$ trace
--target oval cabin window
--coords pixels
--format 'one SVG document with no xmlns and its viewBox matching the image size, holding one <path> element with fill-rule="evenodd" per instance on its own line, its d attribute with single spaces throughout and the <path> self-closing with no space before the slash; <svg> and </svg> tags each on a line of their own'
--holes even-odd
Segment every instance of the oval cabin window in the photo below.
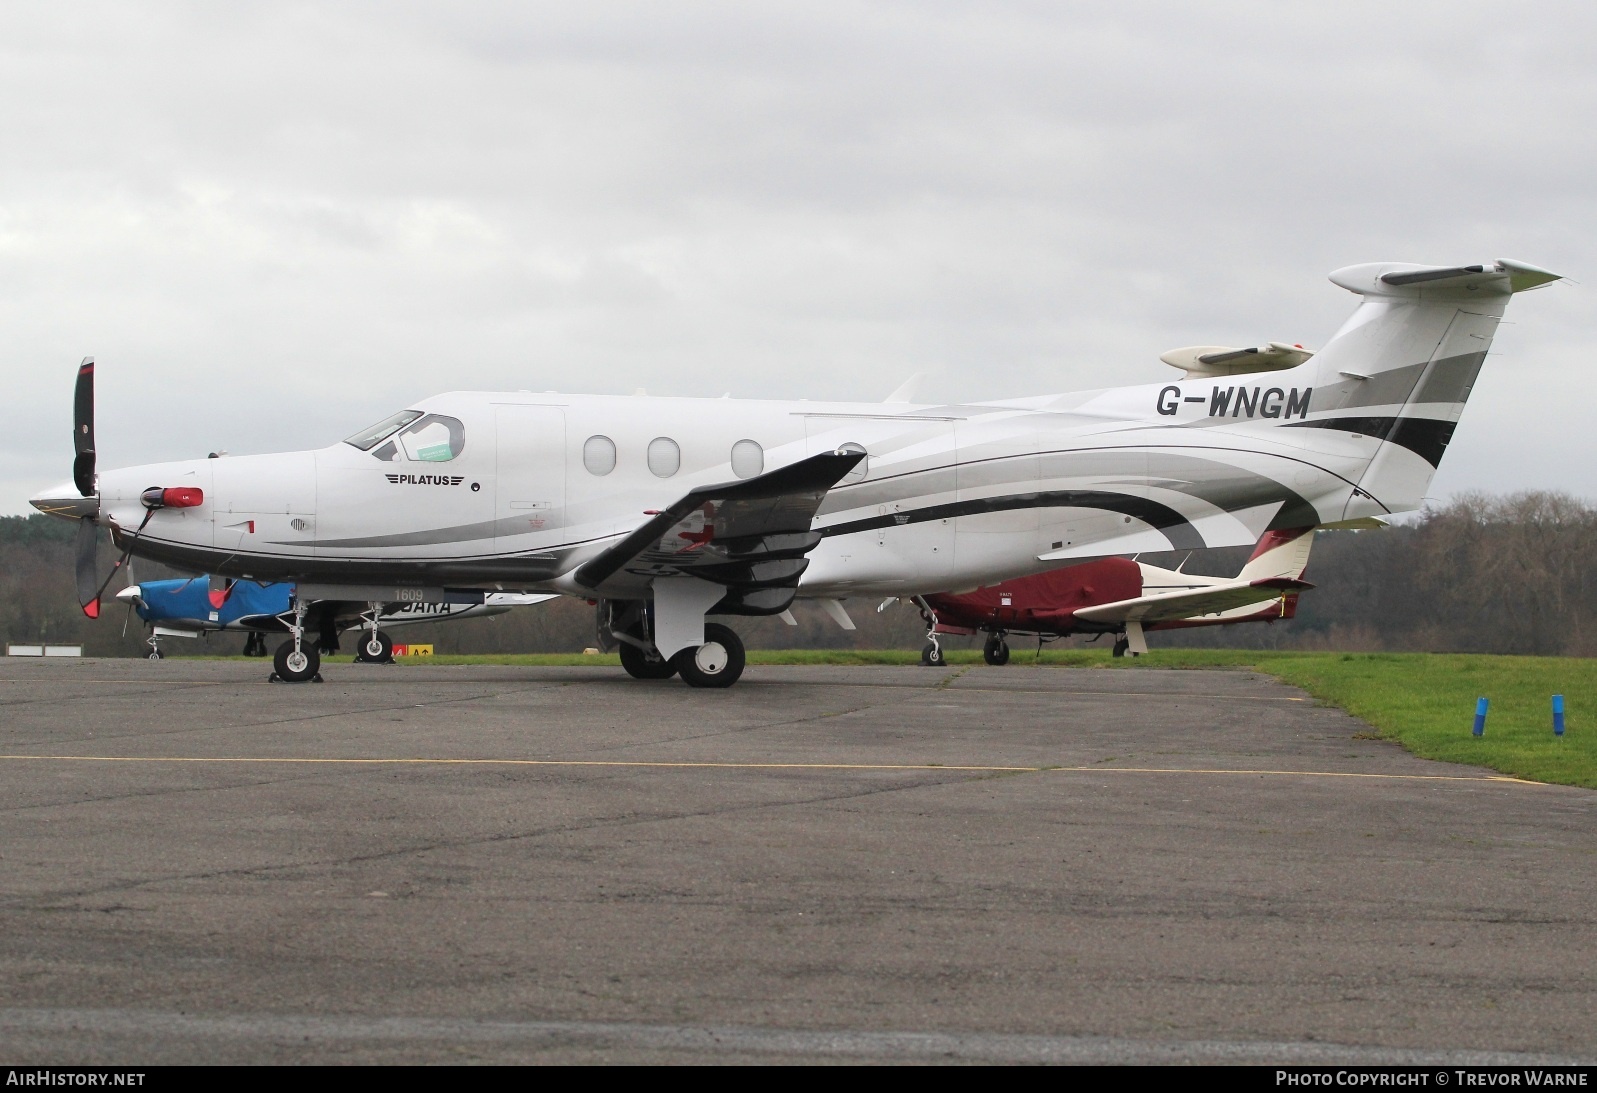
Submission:
<svg viewBox="0 0 1597 1093">
<path fill-rule="evenodd" d="M 588 472 L 597 476 L 607 475 L 613 471 L 617 462 L 617 450 L 613 441 L 605 435 L 594 435 L 586 441 L 583 448 L 583 463 Z"/>
<path fill-rule="evenodd" d="M 745 439 L 735 443 L 731 450 L 731 468 L 735 476 L 742 479 L 751 478 L 763 473 L 763 448 L 757 441 Z"/>
<path fill-rule="evenodd" d="M 663 478 L 671 477 L 679 470 L 681 459 L 679 447 L 675 441 L 666 437 L 658 437 L 651 441 L 647 450 L 647 464 L 650 471 L 657 476 Z"/>
</svg>

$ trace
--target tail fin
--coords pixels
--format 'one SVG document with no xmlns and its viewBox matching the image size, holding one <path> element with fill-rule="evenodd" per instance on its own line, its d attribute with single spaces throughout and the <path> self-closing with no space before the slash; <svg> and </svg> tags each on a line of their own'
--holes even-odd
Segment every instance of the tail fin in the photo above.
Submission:
<svg viewBox="0 0 1597 1093">
<path fill-rule="evenodd" d="M 1400 263 L 1369 264 L 1342 268 L 1331 275 L 1332 282 L 1364 297 L 1356 312 L 1306 366 L 1316 376 L 1310 416 L 1293 426 L 1341 431 L 1382 440 L 1356 480 L 1358 486 L 1342 517 L 1349 519 L 1417 508 L 1451 438 L 1510 296 L 1561 279 L 1557 274 L 1507 260 L 1460 267 L 1431 267 Z"/>
<path fill-rule="evenodd" d="M 1240 581 L 1252 581 L 1280 578 L 1298 580 L 1306 568 L 1313 543 L 1315 527 L 1293 529 L 1268 531 L 1260 538 L 1250 559 L 1237 576 Z"/>
</svg>

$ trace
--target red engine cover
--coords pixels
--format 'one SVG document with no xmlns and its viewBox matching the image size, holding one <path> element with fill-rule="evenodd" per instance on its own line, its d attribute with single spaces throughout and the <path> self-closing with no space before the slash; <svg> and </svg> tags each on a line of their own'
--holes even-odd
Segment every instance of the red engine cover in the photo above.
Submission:
<svg viewBox="0 0 1597 1093">
<path fill-rule="evenodd" d="M 1109 558 L 1016 579 L 962 594 L 938 594 L 925 597 L 938 616 L 939 626 L 973 630 L 993 628 L 1050 634 L 1069 634 L 1081 627 L 1072 613 L 1080 608 L 1134 598 L 1142 594 L 1141 570 L 1136 562 L 1122 558 Z"/>
</svg>

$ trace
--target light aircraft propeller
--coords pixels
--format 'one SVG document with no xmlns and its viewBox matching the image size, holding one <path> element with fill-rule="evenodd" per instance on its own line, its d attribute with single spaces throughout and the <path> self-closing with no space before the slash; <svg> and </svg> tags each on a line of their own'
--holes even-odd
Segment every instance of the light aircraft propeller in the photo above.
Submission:
<svg viewBox="0 0 1597 1093">
<path fill-rule="evenodd" d="M 73 483 L 80 497 L 53 499 L 43 511 L 80 520 L 76 540 L 75 580 L 78 597 L 84 614 L 91 619 L 99 617 L 102 596 L 117 574 L 128 562 L 134 545 L 157 510 L 166 507 L 188 507 L 200 504 L 204 497 L 198 489 L 150 487 L 140 496 L 146 514 L 123 552 L 104 579 L 98 580 L 98 542 L 101 508 L 96 472 L 94 374 L 94 359 L 86 356 L 80 364 L 75 384 L 73 433 L 74 443 Z"/>
</svg>

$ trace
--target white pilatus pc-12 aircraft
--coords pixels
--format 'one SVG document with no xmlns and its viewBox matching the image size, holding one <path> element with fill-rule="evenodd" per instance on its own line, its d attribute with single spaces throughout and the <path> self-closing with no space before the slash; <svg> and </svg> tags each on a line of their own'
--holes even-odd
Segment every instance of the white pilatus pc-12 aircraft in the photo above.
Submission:
<svg viewBox="0 0 1597 1093">
<path fill-rule="evenodd" d="M 744 668 L 742 643 L 722 618 L 783 613 L 796 596 L 818 598 L 837 617 L 843 596 L 901 597 L 978 587 L 1088 559 L 1153 551 L 1255 544 L 1266 532 L 1362 520 L 1417 508 L 1448 444 L 1511 294 L 1559 280 L 1558 275 L 1514 261 L 1458 266 L 1375 263 L 1338 269 L 1330 280 L 1362 298 L 1351 319 L 1315 354 L 1274 343 L 1253 350 L 1200 347 L 1164 354 L 1185 376 L 1168 383 L 951 405 L 744 400 L 458 391 L 426 399 L 335 445 L 314 451 L 169 462 L 96 473 L 91 359 L 80 366 L 75 403 L 74 480 L 31 499 L 40 511 L 80 520 L 78 582 L 86 612 L 98 614 L 97 532 L 105 527 L 124 553 L 235 581 L 294 581 L 297 591 L 274 667 L 284 681 L 314 678 L 320 661 L 306 618 L 318 603 L 373 619 L 391 603 L 480 603 L 489 592 L 560 593 L 596 602 L 602 639 L 636 678 L 680 677 L 694 687 L 730 686 Z M 1125 638 L 1140 644 L 1137 622 L 1127 620 Z"/>
</svg>

